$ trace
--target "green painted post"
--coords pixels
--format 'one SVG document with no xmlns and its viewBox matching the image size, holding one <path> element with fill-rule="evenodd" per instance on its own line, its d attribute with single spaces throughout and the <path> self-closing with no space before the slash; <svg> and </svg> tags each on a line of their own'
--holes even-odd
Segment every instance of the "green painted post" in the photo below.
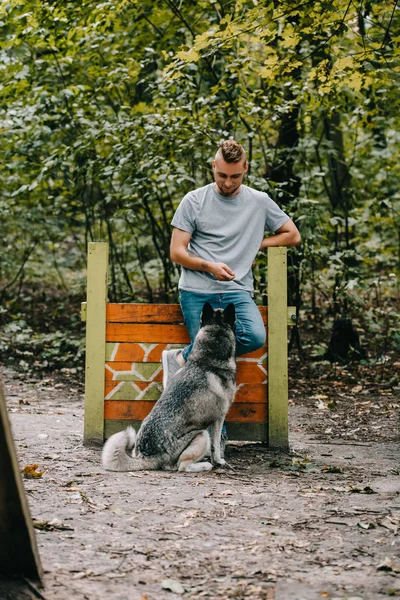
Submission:
<svg viewBox="0 0 400 600">
<path fill-rule="evenodd" d="M 108 243 L 88 243 L 87 291 L 86 320 L 86 357 L 85 380 L 84 429 L 84 445 L 95 445 L 102 444 L 104 440 L 104 370 L 106 341 L 106 313 L 107 291 L 108 261 Z"/>
<path fill-rule="evenodd" d="M 284 247 L 270 247 L 268 251 L 268 443 L 271 448 L 288 448 L 288 359 L 287 336 L 287 265 L 286 258 L 288 250 Z"/>
</svg>

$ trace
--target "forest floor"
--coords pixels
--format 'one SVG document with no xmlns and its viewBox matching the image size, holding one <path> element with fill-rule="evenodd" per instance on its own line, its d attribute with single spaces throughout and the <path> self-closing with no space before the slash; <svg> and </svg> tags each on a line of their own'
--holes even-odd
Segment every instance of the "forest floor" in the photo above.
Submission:
<svg viewBox="0 0 400 600">
<path fill-rule="evenodd" d="M 396 380 L 388 387 L 345 368 L 302 366 L 297 359 L 290 359 L 290 453 L 276 453 L 261 444 L 230 443 L 225 454 L 230 467 L 199 474 L 162 472 L 106 473 L 100 465 L 100 450 L 82 446 L 83 416 L 83 393 L 77 383 L 67 384 L 52 377 L 38 379 L 3 369 L 6 398 L 21 468 L 35 463 L 43 476 L 24 480 L 44 571 L 44 586 L 36 594 L 26 584 L 0 582 L 0 600 L 23 600 L 40 597 L 49 600 L 156 600 L 188 598 L 280 600 L 349 599 L 376 600 L 400 595 L 400 517 L 399 388 Z"/>
</svg>

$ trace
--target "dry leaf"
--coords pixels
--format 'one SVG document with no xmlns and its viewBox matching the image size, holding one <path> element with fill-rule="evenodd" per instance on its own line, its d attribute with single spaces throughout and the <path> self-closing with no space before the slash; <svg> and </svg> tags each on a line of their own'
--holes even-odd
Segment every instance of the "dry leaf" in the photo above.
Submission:
<svg viewBox="0 0 400 600">
<path fill-rule="evenodd" d="M 32 520 L 33 526 L 36 529 L 47 531 L 61 530 L 64 531 L 74 531 L 73 527 L 68 526 L 63 524 L 59 519 L 55 518 L 49 520 L 39 521 L 34 519 Z"/>
<path fill-rule="evenodd" d="M 379 525 L 394 532 L 396 536 L 399 528 L 399 524 L 398 520 L 394 517 L 384 517 L 384 518 L 377 521 Z"/>
<path fill-rule="evenodd" d="M 169 579 L 167 579 L 162 581 L 161 585 L 162 589 L 168 590 L 180 595 L 184 594 L 185 590 L 181 583 L 175 580 Z"/>
<path fill-rule="evenodd" d="M 22 471 L 22 473 L 24 477 L 29 479 L 30 478 L 34 479 L 37 478 L 41 478 L 44 472 L 37 471 L 39 465 L 37 464 L 34 464 L 30 465 L 26 465 Z"/>
<path fill-rule="evenodd" d="M 363 386 L 362 385 L 358 385 L 354 387 L 351 390 L 350 389 L 351 393 L 357 394 L 361 392 L 363 390 Z"/>
<path fill-rule="evenodd" d="M 400 563 L 396 563 L 392 560 L 390 558 L 386 557 L 382 563 L 381 563 L 377 566 L 377 570 L 389 571 L 391 572 L 400 573 Z"/>
</svg>

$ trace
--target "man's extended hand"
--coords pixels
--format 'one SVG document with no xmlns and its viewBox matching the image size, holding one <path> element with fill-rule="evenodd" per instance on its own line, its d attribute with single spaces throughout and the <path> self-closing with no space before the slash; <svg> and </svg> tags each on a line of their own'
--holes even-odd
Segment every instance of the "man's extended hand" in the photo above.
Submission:
<svg viewBox="0 0 400 600">
<path fill-rule="evenodd" d="M 209 271 L 211 274 L 215 276 L 217 280 L 222 281 L 229 281 L 235 279 L 235 274 L 226 264 L 222 263 L 213 263 Z"/>
</svg>

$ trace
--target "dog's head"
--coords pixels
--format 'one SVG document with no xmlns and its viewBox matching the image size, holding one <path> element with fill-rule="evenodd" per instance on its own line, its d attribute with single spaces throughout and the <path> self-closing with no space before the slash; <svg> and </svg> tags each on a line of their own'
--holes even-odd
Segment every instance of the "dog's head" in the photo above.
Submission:
<svg viewBox="0 0 400 600">
<path fill-rule="evenodd" d="M 228 361 L 234 358 L 236 345 L 235 330 L 235 308 L 234 304 L 229 304 L 224 310 L 220 309 L 213 309 L 209 303 L 205 303 L 202 312 L 200 325 L 200 329 L 195 339 L 193 350 L 189 357 L 189 361 L 198 360 L 202 362 L 211 360 L 224 361 Z"/>
<path fill-rule="evenodd" d="M 222 326 L 226 325 L 234 330 L 236 318 L 235 307 L 233 303 L 230 303 L 224 310 L 220 309 L 213 309 L 211 305 L 207 301 L 203 307 L 201 318 L 201 327 L 212 324 Z"/>
</svg>

